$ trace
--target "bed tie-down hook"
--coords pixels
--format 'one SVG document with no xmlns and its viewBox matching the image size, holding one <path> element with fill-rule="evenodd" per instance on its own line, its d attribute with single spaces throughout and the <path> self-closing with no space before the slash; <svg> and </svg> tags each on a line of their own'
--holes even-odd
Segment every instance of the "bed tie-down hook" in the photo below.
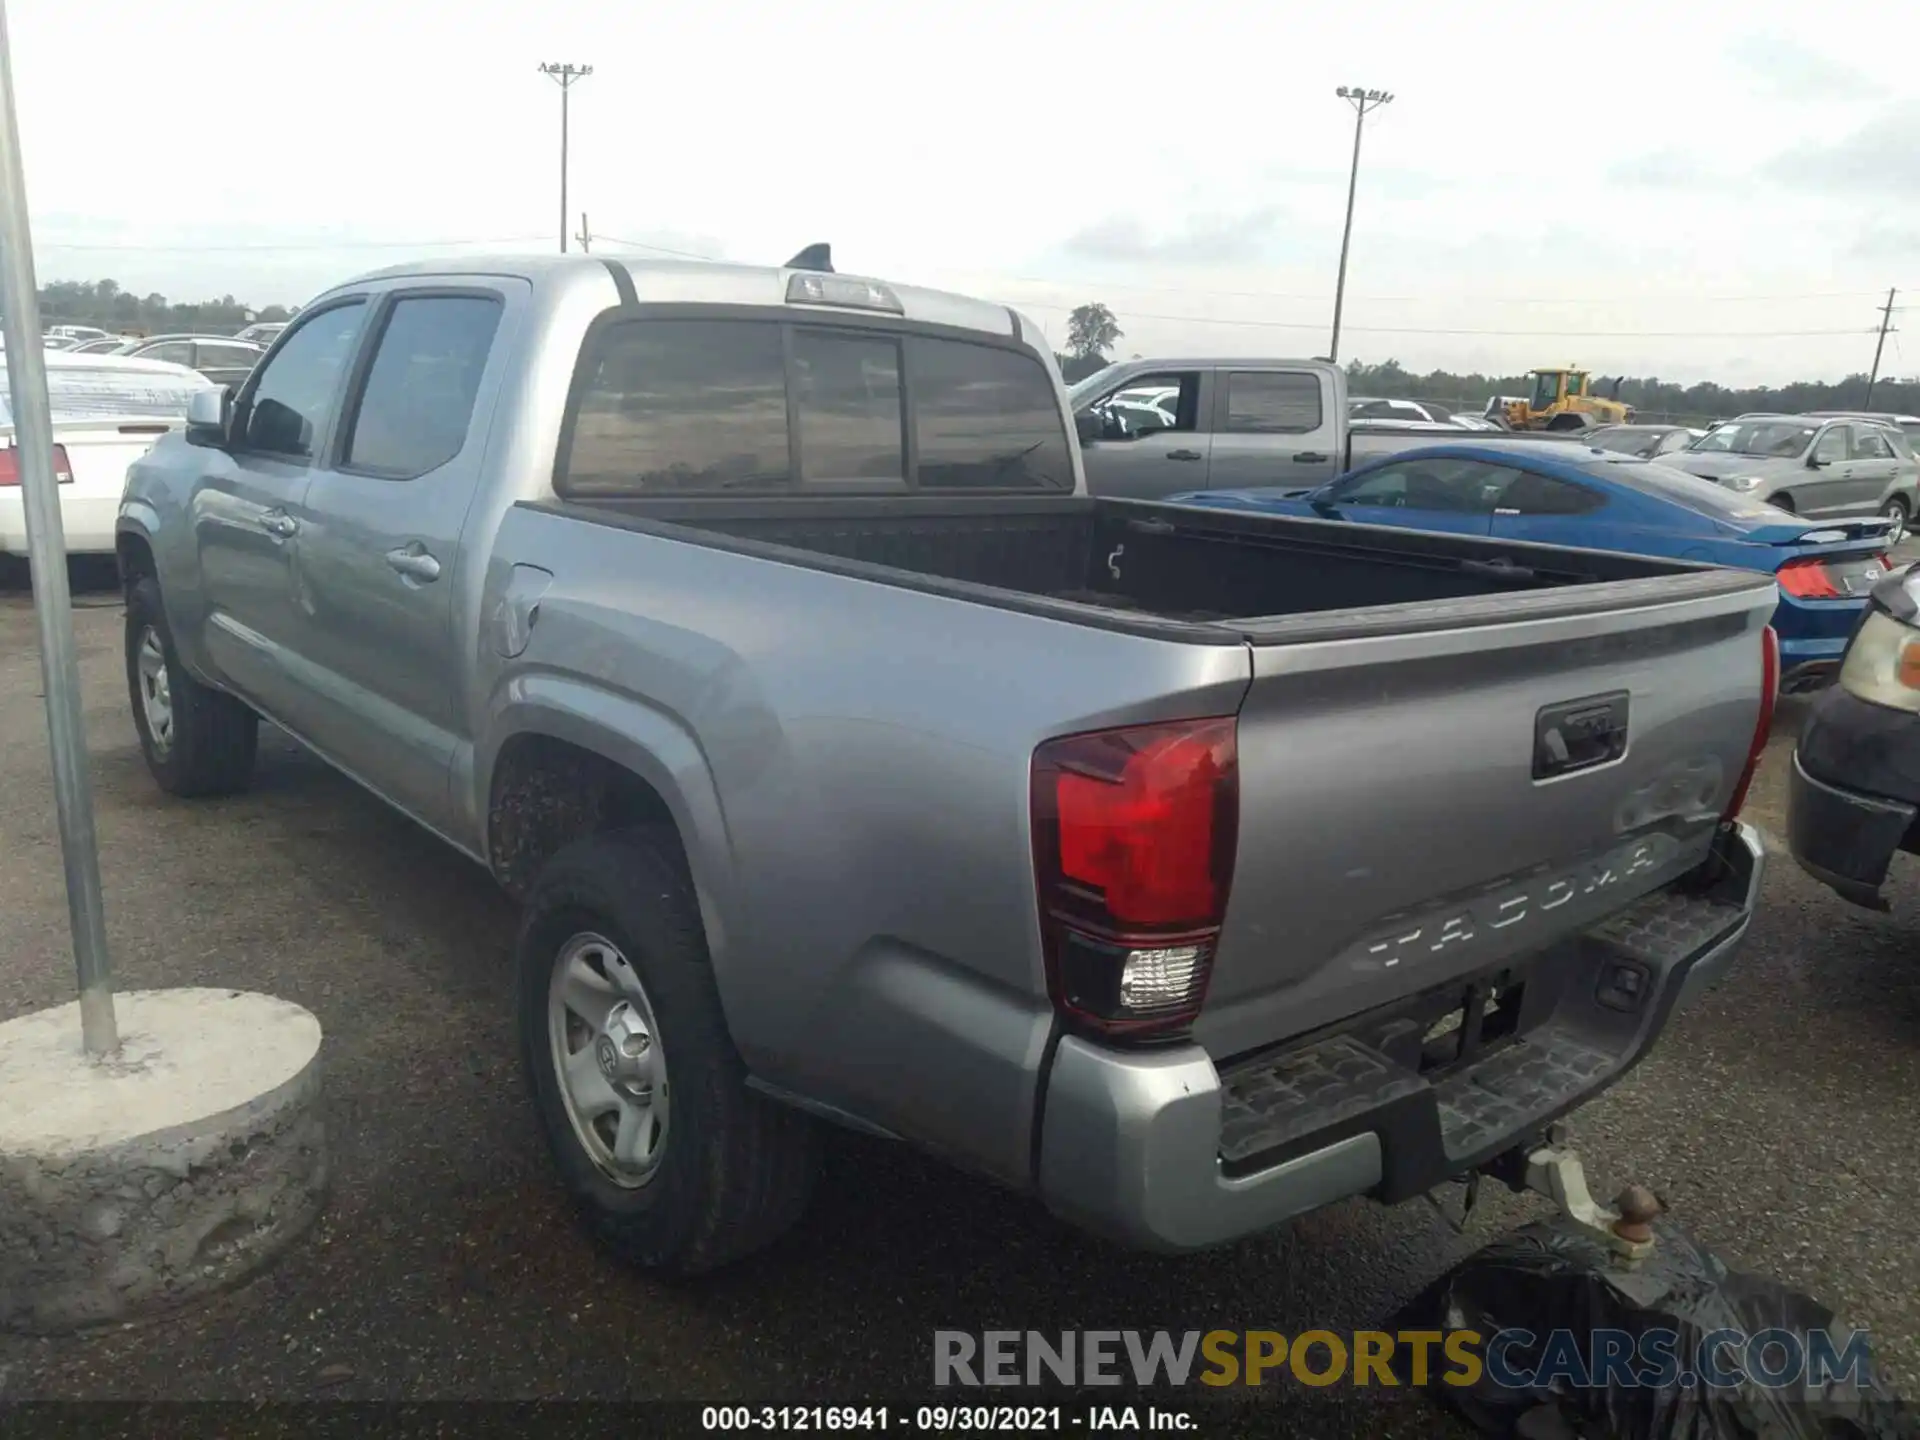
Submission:
<svg viewBox="0 0 1920 1440">
<path fill-rule="evenodd" d="M 1118 581 L 1121 577 L 1119 562 L 1124 552 L 1124 544 L 1116 546 L 1107 558 L 1107 566 L 1113 580 Z"/>
</svg>

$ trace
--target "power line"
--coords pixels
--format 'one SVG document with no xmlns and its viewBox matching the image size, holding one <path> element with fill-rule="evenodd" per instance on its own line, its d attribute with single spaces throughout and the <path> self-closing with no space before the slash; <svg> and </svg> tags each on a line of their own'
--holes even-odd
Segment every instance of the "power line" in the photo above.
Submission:
<svg viewBox="0 0 1920 1440">
<path fill-rule="evenodd" d="M 1439 327 L 1345 326 L 1348 330 L 1389 335 L 1440 335 L 1497 337 L 1572 338 L 1801 338 L 1863 334 L 1872 332 L 1859 327 L 1837 329 L 1782 331 L 1635 331 L 1519 330 Z M 1164 314 L 1127 310 L 1124 317 L 1182 323 L 1223 325 L 1294 330 L 1316 330 L 1322 328 L 1318 323 Z M 1037 302 L 1022 302 L 1033 308 L 1070 312 L 1073 307 Z"/>
<path fill-rule="evenodd" d="M 36 250 L 52 250 L 129 253 L 276 252 L 310 252 L 344 250 L 417 249 L 444 249 L 458 246 L 514 244 L 529 243 L 547 238 L 539 235 L 518 235 L 507 237 L 413 241 L 335 241 L 222 244 L 198 243 L 164 244 L 133 244 L 68 241 L 36 241 Z"/>
<path fill-rule="evenodd" d="M 633 248 L 673 257 L 717 263 L 725 263 L 719 257 L 660 246 L 645 242 L 639 242 L 599 233 L 594 238 L 602 242 L 623 245 Z"/>
<path fill-rule="evenodd" d="M 1324 301 L 1324 292 L 1241 291 L 1182 286 L 1160 286 L 1103 281 L 1088 282 L 1031 276 L 1002 276 L 1002 283 L 1030 284 L 1053 288 L 1211 296 L 1223 298 Z M 1856 299 L 1881 293 L 1861 290 L 1841 292 L 1800 292 L 1765 294 L 1701 294 L 1689 291 L 1640 293 L 1599 297 L 1610 305 L 1637 301 L 1768 302 L 1817 299 Z M 1458 293 L 1437 294 L 1431 291 L 1417 295 L 1366 294 L 1350 297 L 1361 300 L 1398 303 L 1429 302 L 1437 300 L 1464 301 L 1480 304 L 1594 304 L 1595 295 L 1551 297 Z"/>
</svg>

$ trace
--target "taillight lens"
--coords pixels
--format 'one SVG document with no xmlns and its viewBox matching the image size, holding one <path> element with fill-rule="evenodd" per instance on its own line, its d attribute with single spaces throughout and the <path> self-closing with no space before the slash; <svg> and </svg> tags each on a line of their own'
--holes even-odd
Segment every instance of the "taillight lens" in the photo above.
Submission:
<svg viewBox="0 0 1920 1440">
<path fill-rule="evenodd" d="M 1238 827 L 1236 721 L 1229 717 L 1118 728 L 1064 737 L 1041 744 L 1033 758 L 1031 799 L 1040 918 L 1052 999 L 1063 1015 L 1107 1036 L 1162 1037 L 1186 1029 L 1203 1003 L 1231 880 Z"/>
<path fill-rule="evenodd" d="M 21 485 L 20 454 L 18 448 L 14 446 L 0 447 L 0 487 Z M 70 462 L 63 445 L 55 444 L 52 451 L 54 472 L 57 483 L 71 483 L 73 478 Z"/>
<path fill-rule="evenodd" d="M 1779 661 L 1777 636 L 1772 626 L 1766 626 L 1762 636 L 1763 664 L 1760 706 L 1745 766 L 1723 815 L 1723 821 L 1730 822 L 1737 818 L 1742 808 L 1758 765 L 1769 740 L 1779 681 Z"/>
</svg>

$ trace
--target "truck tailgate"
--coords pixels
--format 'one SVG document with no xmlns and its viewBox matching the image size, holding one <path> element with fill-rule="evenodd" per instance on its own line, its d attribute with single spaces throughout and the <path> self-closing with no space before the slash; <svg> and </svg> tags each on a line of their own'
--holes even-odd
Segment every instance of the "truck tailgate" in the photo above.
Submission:
<svg viewBox="0 0 1920 1440">
<path fill-rule="evenodd" d="M 1253 632 L 1253 681 L 1239 716 L 1240 826 L 1232 889 L 1197 1038 L 1218 1061 L 1292 1038 L 1404 997 L 1490 970 L 1594 924 L 1701 861 L 1745 767 L 1761 702 L 1764 627 L 1777 599 L 1768 577 L 1660 603 L 1530 616 L 1522 600 L 1510 622 L 1271 644 Z"/>
</svg>

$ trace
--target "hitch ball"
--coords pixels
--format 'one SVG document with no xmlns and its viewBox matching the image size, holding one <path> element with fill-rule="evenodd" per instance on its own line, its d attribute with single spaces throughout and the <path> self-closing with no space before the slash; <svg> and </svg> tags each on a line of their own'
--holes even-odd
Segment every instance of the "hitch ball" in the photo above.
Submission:
<svg viewBox="0 0 1920 1440">
<path fill-rule="evenodd" d="M 1662 1212 L 1660 1202 L 1648 1188 L 1637 1183 L 1628 1185 L 1615 1200 L 1613 1207 L 1620 1215 L 1611 1228 L 1620 1239 L 1635 1243 L 1647 1243 L 1653 1240 L 1652 1220 Z"/>
</svg>

